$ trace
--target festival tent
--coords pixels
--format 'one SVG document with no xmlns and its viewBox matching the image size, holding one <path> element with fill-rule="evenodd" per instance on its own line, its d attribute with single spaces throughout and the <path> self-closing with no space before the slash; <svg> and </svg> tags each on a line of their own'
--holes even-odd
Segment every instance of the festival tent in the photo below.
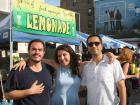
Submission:
<svg viewBox="0 0 140 105">
<path fill-rule="evenodd" d="M 129 48 L 133 48 L 131 47 L 135 48 L 135 46 L 131 44 L 121 41 L 117 39 L 112 38 L 108 36 L 101 34 L 98 35 L 101 37 L 103 44 L 104 48 L 107 49 L 114 48 L 112 49 L 119 48 L 124 48 L 122 47 L 128 46 Z M 79 36 L 80 40 L 84 43 L 84 45 L 88 46 L 86 44 L 86 40 L 89 35 L 81 32 L 79 32 Z"/>
<path fill-rule="evenodd" d="M 12 31 L 12 41 L 25 42 L 29 42 L 31 40 L 36 39 L 40 39 L 46 42 L 55 42 L 64 44 L 79 45 L 80 43 L 80 39 L 76 38 L 67 38 L 59 37 L 44 35 L 39 35 L 35 34 L 27 33 L 16 31 Z"/>
<path fill-rule="evenodd" d="M 121 41 L 117 39 L 112 38 L 108 36 L 101 34 L 100 35 L 100 36 L 103 42 L 104 47 L 107 49 L 114 48 L 112 49 L 118 48 L 122 48 L 126 46 L 130 48 L 135 48 L 135 46 L 131 44 Z"/>
</svg>

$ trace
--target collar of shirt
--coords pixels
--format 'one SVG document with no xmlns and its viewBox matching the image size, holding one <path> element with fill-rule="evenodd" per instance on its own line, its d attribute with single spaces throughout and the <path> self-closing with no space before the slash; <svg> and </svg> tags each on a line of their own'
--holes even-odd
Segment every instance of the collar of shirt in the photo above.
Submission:
<svg viewBox="0 0 140 105">
<path fill-rule="evenodd" d="M 109 62 L 109 60 L 108 56 L 104 55 L 103 54 L 103 59 L 97 64 L 99 64 L 103 62 Z M 96 63 L 92 58 L 91 63 L 94 63 L 96 66 Z"/>
</svg>

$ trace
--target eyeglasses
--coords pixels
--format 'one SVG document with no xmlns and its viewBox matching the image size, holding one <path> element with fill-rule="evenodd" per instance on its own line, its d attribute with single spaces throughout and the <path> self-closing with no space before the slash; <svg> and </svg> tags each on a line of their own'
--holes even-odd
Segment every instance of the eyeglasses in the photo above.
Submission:
<svg viewBox="0 0 140 105">
<path fill-rule="evenodd" d="M 90 47 L 92 47 L 94 44 L 96 47 L 99 46 L 100 42 L 90 42 L 86 44 Z"/>
</svg>

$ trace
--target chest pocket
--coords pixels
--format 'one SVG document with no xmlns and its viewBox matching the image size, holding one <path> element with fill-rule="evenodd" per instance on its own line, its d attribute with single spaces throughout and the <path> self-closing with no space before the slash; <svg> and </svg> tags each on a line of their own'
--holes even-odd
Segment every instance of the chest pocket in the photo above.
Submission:
<svg viewBox="0 0 140 105">
<path fill-rule="evenodd" d="M 104 65 L 106 66 L 101 66 L 99 69 L 97 75 L 99 76 L 97 76 L 100 81 L 105 82 L 112 82 L 114 79 L 112 66 L 109 64 Z"/>
<path fill-rule="evenodd" d="M 86 69 L 89 71 L 87 72 L 86 73 L 86 80 L 87 82 L 91 82 L 97 80 L 96 75 L 96 73 L 94 69 L 90 68 Z"/>
</svg>

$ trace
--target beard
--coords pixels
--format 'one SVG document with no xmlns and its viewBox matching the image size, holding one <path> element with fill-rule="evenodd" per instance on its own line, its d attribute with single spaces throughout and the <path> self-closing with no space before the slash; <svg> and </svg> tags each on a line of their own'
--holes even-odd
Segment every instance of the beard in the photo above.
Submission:
<svg viewBox="0 0 140 105">
<path fill-rule="evenodd" d="M 101 54 L 102 52 L 98 50 L 91 52 L 91 55 L 96 56 Z"/>
<path fill-rule="evenodd" d="M 32 62 L 37 63 L 41 62 L 41 60 L 37 60 L 31 59 Z"/>
<path fill-rule="evenodd" d="M 41 60 L 37 60 L 32 58 L 29 58 L 30 61 L 34 63 L 38 63 L 42 61 Z"/>
</svg>

